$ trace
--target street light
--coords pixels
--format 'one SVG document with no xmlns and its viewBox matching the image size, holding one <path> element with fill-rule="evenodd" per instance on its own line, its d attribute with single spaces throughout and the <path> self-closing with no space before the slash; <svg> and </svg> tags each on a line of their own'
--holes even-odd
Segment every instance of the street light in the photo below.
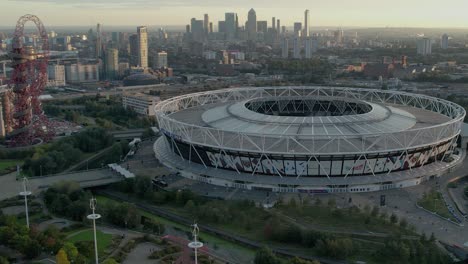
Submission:
<svg viewBox="0 0 468 264">
<path fill-rule="evenodd" d="M 197 242 L 197 237 L 199 233 L 199 229 L 197 223 L 190 225 L 193 227 L 192 232 L 193 237 L 194 241 L 191 242 L 187 245 L 191 248 L 194 249 L 195 257 L 195 264 L 198 264 L 197 255 L 197 250 L 202 247 L 203 247 L 203 243 L 198 241 Z"/>
<path fill-rule="evenodd" d="M 92 211 L 92 214 L 88 215 L 87 218 L 93 221 L 94 240 L 95 256 L 95 263 L 98 264 L 98 253 L 97 244 L 96 227 L 95 223 L 96 219 L 102 218 L 101 217 L 101 215 L 95 213 L 96 205 L 97 203 L 95 198 L 94 197 L 90 199 L 90 207 Z"/>
<path fill-rule="evenodd" d="M 26 177 L 23 177 L 22 186 L 23 184 L 23 191 L 19 193 L 19 195 L 24 196 L 25 205 L 26 221 L 27 228 L 29 229 L 29 219 L 28 208 L 28 204 L 27 197 L 33 193 L 27 189 L 28 181 Z"/>
</svg>

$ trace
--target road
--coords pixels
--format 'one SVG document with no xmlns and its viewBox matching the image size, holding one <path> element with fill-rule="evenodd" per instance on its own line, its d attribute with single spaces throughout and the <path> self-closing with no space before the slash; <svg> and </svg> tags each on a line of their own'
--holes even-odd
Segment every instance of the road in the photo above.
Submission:
<svg viewBox="0 0 468 264">
<path fill-rule="evenodd" d="M 120 181 L 124 178 L 107 169 L 101 169 L 75 172 L 44 177 L 37 177 L 29 179 L 29 189 L 33 194 L 37 194 L 51 186 L 55 183 L 62 181 L 75 181 L 79 183 L 81 187 L 85 188 L 104 185 Z M 0 193 L 0 200 L 1 200 L 17 196 L 22 189 L 22 182 L 16 180 L 16 172 L 1 176 L 0 177 L 0 184 L 2 190 Z"/>
</svg>

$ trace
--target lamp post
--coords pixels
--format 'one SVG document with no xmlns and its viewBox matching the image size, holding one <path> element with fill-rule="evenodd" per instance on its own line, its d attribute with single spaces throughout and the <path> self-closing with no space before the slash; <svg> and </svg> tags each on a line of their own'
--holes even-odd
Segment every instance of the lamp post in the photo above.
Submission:
<svg viewBox="0 0 468 264">
<path fill-rule="evenodd" d="M 27 197 L 33 193 L 27 189 L 28 181 L 26 177 L 23 177 L 22 183 L 23 187 L 23 191 L 19 193 L 20 196 L 24 196 L 25 205 L 26 221 L 27 228 L 29 229 L 29 219 L 28 208 L 28 204 Z"/>
<path fill-rule="evenodd" d="M 87 218 L 93 221 L 94 240 L 95 256 L 95 263 L 97 264 L 99 263 L 98 256 L 97 242 L 96 229 L 96 225 L 95 223 L 96 219 L 102 218 L 101 217 L 101 215 L 95 213 L 96 205 L 97 203 L 95 198 L 94 197 L 90 199 L 90 207 L 92 211 L 92 214 L 88 215 Z"/>
<path fill-rule="evenodd" d="M 199 233 L 199 229 L 197 223 L 190 225 L 193 227 L 192 232 L 193 238 L 194 240 L 188 244 L 189 247 L 193 249 L 194 249 L 195 257 L 195 264 L 198 264 L 197 255 L 197 250 L 202 247 L 203 247 L 203 243 L 198 241 L 197 242 L 197 237 Z"/>
</svg>

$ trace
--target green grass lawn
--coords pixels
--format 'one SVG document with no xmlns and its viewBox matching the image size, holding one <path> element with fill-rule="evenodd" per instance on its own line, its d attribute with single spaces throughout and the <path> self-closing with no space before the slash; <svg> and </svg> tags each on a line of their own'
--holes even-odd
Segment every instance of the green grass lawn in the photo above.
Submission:
<svg viewBox="0 0 468 264">
<path fill-rule="evenodd" d="M 21 165 L 20 166 L 24 163 L 23 162 L 22 160 L 14 160 L 8 159 L 6 160 L 0 160 L 0 175 L 8 173 L 10 170 L 15 169 L 17 164 Z"/>
<path fill-rule="evenodd" d="M 98 251 L 101 256 L 107 248 L 111 245 L 112 241 L 112 236 L 113 235 L 104 233 L 98 230 L 97 229 L 96 236 L 97 234 L 98 247 Z M 67 240 L 73 243 L 81 241 L 93 241 L 93 230 L 91 229 L 86 229 L 70 235 Z"/>
<path fill-rule="evenodd" d="M 418 201 L 419 206 L 420 206 L 445 218 L 449 218 L 453 221 L 456 221 L 455 220 L 444 203 L 441 193 L 434 190 L 430 192 L 425 194 L 423 198 Z"/>
</svg>

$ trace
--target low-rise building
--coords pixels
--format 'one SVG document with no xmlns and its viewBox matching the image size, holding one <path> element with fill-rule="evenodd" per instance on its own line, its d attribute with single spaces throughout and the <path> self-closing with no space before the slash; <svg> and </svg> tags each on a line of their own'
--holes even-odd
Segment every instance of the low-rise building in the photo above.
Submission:
<svg viewBox="0 0 468 264">
<path fill-rule="evenodd" d="M 75 64 L 70 64 L 65 66 L 66 80 L 67 82 L 72 83 L 98 82 L 99 80 L 99 65 L 96 63 L 92 63 L 84 64 L 79 63 Z"/>
<path fill-rule="evenodd" d="M 151 116 L 155 116 L 154 107 L 155 105 L 160 102 L 160 98 L 157 96 L 152 96 L 147 94 L 139 93 L 130 93 L 122 95 L 122 104 L 125 109 L 131 109 L 137 113 L 142 115 Z"/>
<path fill-rule="evenodd" d="M 48 65 L 48 79 L 47 86 L 50 87 L 65 86 L 66 84 L 65 71 L 65 66 L 63 65 Z"/>
</svg>

